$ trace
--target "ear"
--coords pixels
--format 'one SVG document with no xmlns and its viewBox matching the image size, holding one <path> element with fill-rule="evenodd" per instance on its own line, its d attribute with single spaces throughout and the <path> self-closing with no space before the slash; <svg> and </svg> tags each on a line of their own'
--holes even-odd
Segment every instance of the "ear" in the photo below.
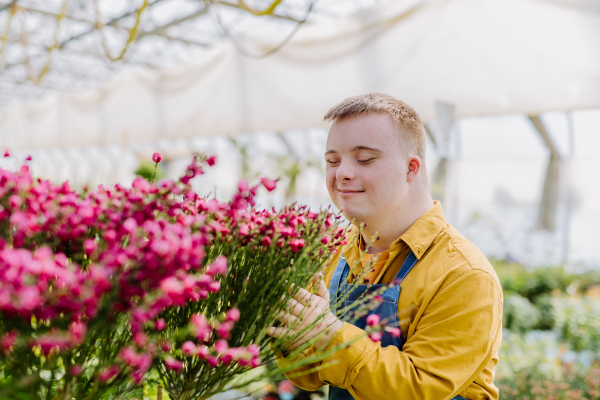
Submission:
<svg viewBox="0 0 600 400">
<path fill-rule="evenodd" d="M 415 155 L 412 155 L 408 157 L 408 158 L 407 181 L 409 182 L 416 178 L 418 175 L 420 171 L 421 165 L 421 161 L 419 157 Z"/>
</svg>

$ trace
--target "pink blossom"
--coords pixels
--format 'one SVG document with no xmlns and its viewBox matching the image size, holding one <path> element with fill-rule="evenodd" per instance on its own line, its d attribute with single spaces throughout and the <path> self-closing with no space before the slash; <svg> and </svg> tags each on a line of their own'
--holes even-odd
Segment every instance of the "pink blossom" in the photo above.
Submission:
<svg viewBox="0 0 600 400">
<path fill-rule="evenodd" d="M 260 353 L 260 349 L 258 345 L 254 344 L 252 344 L 247 347 L 247 350 L 251 353 L 254 358 L 258 357 Z"/>
<path fill-rule="evenodd" d="M 211 355 L 206 358 L 207 362 L 207 363 L 210 367 L 214 367 L 218 366 L 220 362 L 218 358 L 214 356 Z"/>
<path fill-rule="evenodd" d="M 226 257 L 225 257 L 221 255 L 216 258 L 210 265 L 207 270 L 207 274 L 213 277 L 216 275 L 226 275 L 228 271 L 227 261 Z"/>
<path fill-rule="evenodd" d="M 198 339 L 204 342 L 208 342 L 212 335 L 212 330 L 208 323 L 208 322 L 205 316 L 201 314 L 195 314 L 190 317 L 190 327 L 192 335 Z"/>
<path fill-rule="evenodd" d="M 331 237 L 327 235 L 328 236 L 324 236 L 321 240 L 321 243 L 325 245 L 328 245 L 330 243 L 331 239 Z"/>
<path fill-rule="evenodd" d="M 238 190 L 240 193 L 244 192 L 248 192 L 249 191 L 249 187 L 247 182 L 244 180 L 243 180 L 238 183 Z"/>
<path fill-rule="evenodd" d="M 92 253 L 96 251 L 98 246 L 97 245 L 94 239 L 86 239 L 83 244 L 83 248 L 86 255 L 90 256 Z"/>
<path fill-rule="evenodd" d="M 113 366 L 109 366 L 104 368 L 98 373 L 97 377 L 100 382 L 105 383 L 106 383 L 120 373 L 120 369 L 118 366 L 114 365 Z"/>
<path fill-rule="evenodd" d="M 82 374 L 83 370 L 83 366 L 80 364 L 74 364 L 69 370 L 69 374 L 73 376 L 79 376 Z"/>
<path fill-rule="evenodd" d="M 21 197 L 15 194 L 9 197 L 9 204 L 12 208 L 16 209 L 20 207 L 22 203 Z"/>
<path fill-rule="evenodd" d="M 217 159 L 216 155 L 212 155 L 212 156 L 206 159 L 206 163 L 210 166 L 214 166 L 217 160 Z"/>
<path fill-rule="evenodd" d="M 227 341 L 223 339 L 220 339 L 215 343 L 214 348 L 215 351 L 220 354 L 223 354 L 227 352 L 229 348 Z"/>
<path fill-rule="evenodd" d="M 166 327 L 166 323 L 164 319 L 160 318 L 156 321 L 155 325 L 155 329 L 159 331 L 161 331 Z"/>
<path fill-rule="evenodd" d="M 160 163 L 162 160 L 161 154 L 157 152 L 156 152 L 152 155 L 152 159 L 154 163 Z"/>
<path fill-rule="evenodd" d="M 303 248 L 305 244 L 304 239 L 300 238 L 301 239 L 294 239 L 289 242 L 290 246 L 294 252 L 297 252 Z"/>
<path fill-rule="evenodd" d="M 87 333 L 87 328 L 86 324 L 80 321 L 74 321 L 69 325 L 69 329 L 70 339 L 73 344 L 78 345 L 82 344 L 84 342 L 86 331 Z"/>
<path fill-rule="evenodd" d="M 192 356 L 196 355 L 197 349 L 197 347 L 193 342 L 189 341 L 185 341 L 181 347 L 182 352 L 184 356 Z"/>
<path fill-rule="evenodd" d="M 376 314 L 371 314 L 367 316 L 366 321 L 367 325 L 371 327 L 376 326 L 380 321 L 380 316 Z"/>
<path fill-rule="evenodd" d="M 369 338 L 374 342 L 376 342 L 381 341 L 382 337 L 382 333 L 380 332 L 374 332 L 369 335 Z"/>
<path fill-rule="evenodd" d="M 162 292 L 168 295 L 178 295 L 182 294 L 183 290 L 183 286 L 177 278 L 173 277 L 169 277 L 162 280 L 160 284 L 160 288 Z"/>
<path fill-rule="evenodd" d="M 226 321 L 220 324 L 219 324 L 217 328 L 216 329 L 218 336 L 225 339 L 229 339 L 230 337 L 230 332 L 234 325 L 234 323 L 230 321 Z"/>
<path fill-rule="evenodd" d="M 8 149 L 6 149 L 4 153 L 4 157 L 7 158 L 11 156 L 11 155 Z"/>
<path fill-rule="evenodd" d="M 29 154 L 26 158 L 26 161 L 31 161 L 32 160 L 32 156 L 30 155 Z"/>
<path fill-rule="evenodd" d="M 57 333 L 51 333 L 49 334 L 43 335 L 33 342 L 33 345 L 39 346 L 43 354 L 47 356 L 54 350 L 60 352 L 67 349 L 69 347 L 69 343 L 68 339 L 64 336 Z"/>
<path fill-rule="evenodd" d="M 137 353 L 133 347 L 129 346 L 127 346 L 122 349 L 119 354 L 119 359 L 121 359 L 126 365 L 131 366 L 135 366 L 138 362 L 139 357 Z"/>
<path fill-rule="evenodd" d="M 214 281 L 210 283 L 208 290 L 213 293 L 215 293 L 219 291 L 221 287 L 221 286 L 220 282 L 216 281 Z"/>
<path fill-rule="evenodd" d="M 277 182 L 276 180 L 272 180 L 263 177 L 262 179 L 261 177 L 261 182 L 263 185 L 269 192 L 274 190 L 276 188 Z"/>
<path fill-rule="evenodd" d="M 233 309 L 228 310 L 226 314 L 226 319 L 227 321 L 236 322 L 238 321 L 240 317 L 240 313 L 239 309 L 235 308 L 231 308 Z"/>
<path fill-rule="evenodd" d="M 168 368 L 176 371 L 180 371 L 183 367 L 183 362 L 180 361 L 176 359 L 171 356 L 167 356 L 164 360 L 165 364 Z"/>
<path fill-rule="evenodd" d="M 160 344 L 161 350 L 164 352 L 170 352 L 172 348 L 172 346 L 171 342 L 167 341 L 162 341 Z"/>
<path fill-rule="evenodd" d="M 136 221 L 132 218 L 129 218 L 125 220 L 123 224 L 123 227 L 126 232 L 131 233 L 136 229 L 137 225 Z"/>
<path fill-rule="evenodd" d="M 133 342 L 140 348 L 142 348 L 146 346 L 148 342 L 148 338 L 146 334 L 143 332 L 139 331 L 134 333 L 133 338 Z"/>
<path fill-rule="evenodd" d="M 386 327 L 385 330 L 390 333 L 391 336 L 397 338 L 401 336 L 401 329 L 396 327 Z"/>
<path fill-rule="evenodd" d="M 255 357 L 257 358 L 253 358 L 250 362 L 250 365 L 252 368 L 256 368 L 260 366 L 261 365 L 261 361 L 260 357 Z"/>
<path fill-rule="evenodd" d="M 0 348 L 4 354 L 8 354 L 11 353 L 17 341 L 18 335 L 19 335 L 18 331 L 14 330 L 8 333 L 7 333 L 0 338 Z"/>
<path fill-rule="evenodd" d="M 198 345 L 196 351 L 196 355 L 201 358 L 206 359 L 209 354 L 209 350 L 207 346 L 203 345 Z"/>
</svg>

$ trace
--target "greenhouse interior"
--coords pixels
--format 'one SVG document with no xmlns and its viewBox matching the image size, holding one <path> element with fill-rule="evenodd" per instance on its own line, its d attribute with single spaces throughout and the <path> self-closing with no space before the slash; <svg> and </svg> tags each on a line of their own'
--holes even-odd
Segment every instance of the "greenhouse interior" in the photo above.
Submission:
<svg viewBox="0 0 600 400">
<path fill-rule="evenodd" d="M 600 399 L 600 202 L 600 191 L 600 23 L 600 2 L 585 0 L 0 0 L 0 195 L 0 399 L 54 400 L 331 399 Z M 332 164 L 327 157 L 333 136 L 346 122 L 369 115 L 324 119 L 326 113 L 346 98 L 379 92 L 404 102 L 419 115 L 426 150 L 419 161 L 430 195 L 459 241 L 480 251 L 499 285 L 499 332 L 485 337 L 487 366 L 476 364 L 456 382 L 433 359 L 458 350 L 458 342 L 426 344 L 428 318 L 436 318 L 436 296 L 407 322 L 388 323 L 368 308 L 399 279 L 364 285 L 373 296 L 356 299 L 354 323 L 334 310 L 333 278 L 324 269 L 332 259 L 344 261 L 352 245 L 361 251 L 361 264 L 375 266 L 393 247 L 365 262 L 370 244 L 350 215 L 329 188 Z M 304 291 L 325 303 L 323 314 L 308 322 L 303 312 L 280 319 L 288 300 L 298 304 Z M 363 334 L 336 347 L 331 344 L 341 336 L 321 327 L 330 318 Z M 416 264 L 401 291 L 410 295 L 411 278 L 428 257 L 415 252 Z M 360 344 L 377 356 L 356 355 L 355 364 L 343 357 Z M 388 337 L 401 342 L 393 354 L 382 345 Z M 328 376 L 347 364 L 348 369 L 335 384 Z M 432 272 L 451 260 L 430 260 Z M 402 234 L 409 260 L 415 249 Z M 430 238 L 427 246 L 442 246 L 444 240 Z M 302 328 L 287 330 L 291 316 Z M 440 321 L 432 329 L 454 329 Z M 424 286 L 431 289 L 434 277 L 426 276 Z"/>
</svg>

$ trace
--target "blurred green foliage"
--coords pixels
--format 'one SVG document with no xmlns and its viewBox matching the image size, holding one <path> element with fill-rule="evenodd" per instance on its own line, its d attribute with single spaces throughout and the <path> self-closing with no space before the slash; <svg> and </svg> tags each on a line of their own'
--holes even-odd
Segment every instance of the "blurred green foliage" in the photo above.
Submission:
<svg viewBox="0 0 600 400">
<path fill-rule="evenodd" d="M 155 168 L 155 163 L 147 161 L 142 161 L 135 172 L 134 172 L 136 176 L 140 176 L 144 178 L 150 182 L 152 182 L 152 178 L 154 174 Z M 156 170 L 156 175 L 153 180 L 157 182 L 163 178 L 163 172 L 160 166 Z"/>
<path fill-rule="evenodd" d="M 492 260 L 493 265 L 500 280 L 503 289 L 506 294 L 514 293 L 526 298 L 534 304 L 539 296 L 550 294 L 556 290 L 573 294 L 576 292 L 584 293 L 594 286 L 600 286 L 600 271 L 590 270 L 580 274 L 566 272 L 563 267 L 541 267 L 532 269 L 528 269 L 522 265 L 517 263 L 510 263 L 500 260 Z"/>
<path fill-rule="evenodd" d="M 495 260 L 493 264 L 504 290 L 503 338 L 500 350 L 500 362 L 497 366 L 495 384 L 499 387 L 502 399 L 600 399 L 600 272 L 590 271 L 580 274 L 566 272 L 562 267 L 553 267 L 529 269 L 519 264 Z"/>
</svg>

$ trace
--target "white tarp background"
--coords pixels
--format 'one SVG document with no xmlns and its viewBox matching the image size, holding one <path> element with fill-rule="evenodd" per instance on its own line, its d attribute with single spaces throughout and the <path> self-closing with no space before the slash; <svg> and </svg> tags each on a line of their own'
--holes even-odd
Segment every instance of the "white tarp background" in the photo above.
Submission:
<svg viewBox="0 0 600 400">
<path fill-rule="evenodd" d="M 0 145 L 15 149 L 25 149 L 137 143 L 168 139 L 247 132 L 275 131 L 320 126 L 324 114 L 331 105 L 350 95 L 375 91 L 392 94 L 410 103 L 426 121 L 434 117 L 434 100 L 443 99 L 455 103 L 455 117 L 514 113 L 537 114 L 544 111 L 600 108 L 600 14 L 555 1 L 527 0 L 392 0 L 354 16 L 325 24 L 307 25 L 280 51 L 264 59 L 246 58 L 237 51 L 231 41 L 225 41 L 209 50 L 201 60 L 177 67 L 160 70 L 128 68 L 101 89 L 78 93 L 59 93 L 33 105 L 16 105 L 0 112 Z M 270 48 L 271 44 L 248 39 L 246 44 L 257 50 Z"/>
</svg>

